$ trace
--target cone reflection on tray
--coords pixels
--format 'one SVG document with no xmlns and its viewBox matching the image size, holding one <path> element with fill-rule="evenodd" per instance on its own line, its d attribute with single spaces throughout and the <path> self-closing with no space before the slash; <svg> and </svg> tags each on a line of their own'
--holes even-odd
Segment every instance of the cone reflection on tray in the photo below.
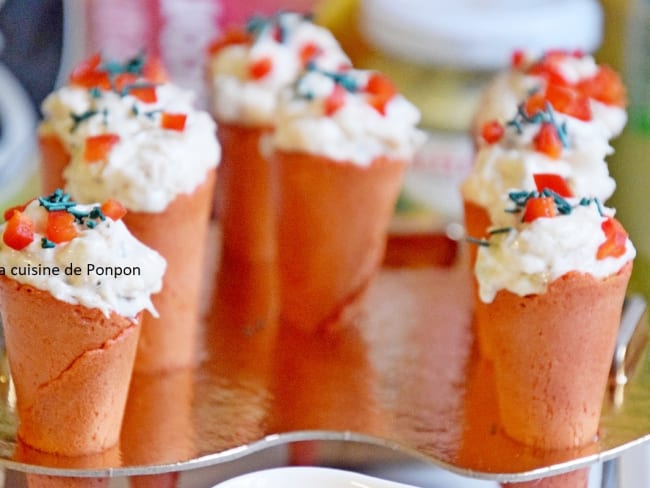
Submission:
<svg viewBox="0 0 650 488">
<path fill-rule="evenodd" d="M 197 403 L 197 422 L 204 427 L 201 440 L 214 451 L 236 447 L 258 440 L 266 435 L 270 404 L 269 381 L 271 370 L 270 363 L 277 332 L 277 301 L 274 263 L 267 260 L 239 260 L 224 258 L 219 266 L 216 284 L 211 295 L 212 306 L 208 311 L 204 326 L 201 376 L 197 378 L 196 395 L 202 400 Z"/>
<path fill-rule="evenodd" d="M 132 378 L 121 435 L 122 465 L 129 466 L 172 464 L 193 458 L 197 453 L 195 429 L 192 414 L 194 395 L 194 377 L 195 371 L 191 368 L 183 368 L 160 374 L 147 374 L 135 373 Z M 163 486 L 175 486 L 177 475 L 173 473 L 164 473 L 159 475 L 143 476 L 135 476 L 129 481 L 132 487 Z"/>
<path fill-rule="evenodd" d="M 64 456 L 45 453 L 32 448 L 18 440 L 13 458 L 16 461 L 37 466 L 76 470 L 98 470 L 113 468 L 120 465 L 120 449 L 116 446 L 95 454 L 80 456 Z M 27 488 L 103 488 L 109 486 L 109 478 L 100 476 L 94 477 L 69 477 L 53 475 L 26 473 Z"/>
</svg>

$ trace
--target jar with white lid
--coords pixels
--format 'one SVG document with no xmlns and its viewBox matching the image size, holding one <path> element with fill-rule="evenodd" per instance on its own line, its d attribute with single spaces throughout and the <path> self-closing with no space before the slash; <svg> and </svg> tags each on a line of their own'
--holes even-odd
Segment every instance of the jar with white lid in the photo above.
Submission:
<svg viewBox="0 0 650 488">
<path fill-rule="evenodd" d="M 596 0 L 359 0 L 353 10 L 347 1 L 347 10 L 343 13 L 343 0 L 331 0 L 342 12 L 338 16 L 330 10 L 326 18 L 328 27 L 332 29 L 357 67 L 381 70 L 393 80 L 401 92 L 422 111 L 421 125 L 430 136 L 407 174 L 393 228 L 395 232 L 414 233 L 454 229 L 449 225 L 462 220 L 462 203 L 457 187 L 472 166 L 474 150 L 469 130 L 482 91 L 498 71 L 508 67 L 514 50 L 523 49 L 535 53 L 550 49 L 578 49 L 588 53 L 594 51 L 601 42 L 603 17 L 601 4 Z"/>
</svg>

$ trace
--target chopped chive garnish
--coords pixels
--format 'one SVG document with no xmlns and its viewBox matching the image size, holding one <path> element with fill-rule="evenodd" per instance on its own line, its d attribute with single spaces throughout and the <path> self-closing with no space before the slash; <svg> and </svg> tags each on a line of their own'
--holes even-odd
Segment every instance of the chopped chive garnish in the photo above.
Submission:
<svg viewBox="0 0 650 488">
<path fill-rule="evenodd" d="M 54 248 L 56 244 L 45 237 L 42 237 L 41 240 L 41 247 L 44 248 Z"/>
<path fill-rule="evenodd" d="M 508 227 L 504 227 L 492 229 L 488 230 L 488 233 L 491 235 L 506 233 L 511 232 L 509 231 L 513 230 L 513 227 L 509 226 Z"/>
<path fill-rule="evenodd" d="M 489 247 L 490 245 L 489 241 L 484 239 L 480 239 L 469 236 L 465 238 L 466 242 L 484 247 Z"/>
</svg>

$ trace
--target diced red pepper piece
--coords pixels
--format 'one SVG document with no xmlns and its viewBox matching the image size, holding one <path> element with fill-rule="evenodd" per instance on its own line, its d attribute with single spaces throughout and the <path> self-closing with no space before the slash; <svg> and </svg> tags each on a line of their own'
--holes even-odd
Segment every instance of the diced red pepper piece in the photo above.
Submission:
<svg viewBox="0 0 650 488">
<path fill-rule="evenodd" d="M 592 119 L 592 113 L 588 98 L 574 88 L 556 85 L 549 85 L 546 90 L 546 98 L 556 111 L 566 114 L 584 121 L 588 121 Z"/>
<path fill-rule="evenodd" d="M 580 81 L 577 86 L 578 90 L 587 97 L 592 98 L 608 105 L 613 105 L 623 107 L 627 104 L 627 95 L 625 87 L 618 73 L 608 66 L 602 65 L 599 69 L 594 77 Z"/>
<path fill-rule="evenodd" d="M 26 207 L 31 201 L 31 200 L 26 203 L 21 205 L 17 205 L 9 208 L 4 212 L 4 221 L 8 221 L 12 216 L 15 211 L 23 212 Z"/>
<path fill-rule="evenodd" d="M 514 50 L 511 56 L 511 66 L 514 68 L 518 68 L 522 67 L 526 57 L 524 51 L 520 49 L 516 49 L 518 50 Z"/>
<path fill-rule="evenodd" d="M 386 76 L 380 73 L 373 73 L 369 78 L 365 90 L 369 94 L 368 101 L 370 105 L 383 115 L 385 115 L 386 106 L 389 101 L 394 97 L 397 92 L 396 88 L 392 81 Z"/>
<path fill-rule="evenodd" d="M 597 259 L 603 259 L 609 257 L 619 257 L 625 254 L 628 234 L 627 233 L 619 221 L 612 217 L 607 217 L 600 226 L 605 234 L 606 239 L 599 247 L 597 251 Z"/>
<path fill-rule="evenodd" d="M 324 101 L 324 111 L 325 115 L 330 116 L 336 112 L 340 108 L 345 104 L 346 91 L 341 85 L 337 83 L 334 87 L 332 91 Z"/>
<path fill-rule="evenodd" d="M 546 122 L 541 124 L 540 129 L 533 139 L 534 144 L 537 151 L 545 154 L 553 159 L 557 159 L 561 156 L 563 148 L 561 141 L 556 128 L 552 123 Z"/>
<path fill-rule="evenodd" d="M 524 111 L 528 117 L 532 117 L 538 112 L 546 110 L 546 99 L 543 91 L 536 91 L 526 98 L 524 105 Z"/>
<path fill-rule="evenodd" d="M 167 72 L 161 59 L 157 56 L 148 55 L 145 63 L 143 67 L 143 77 L 148 81 L 157 84 L 161 84 L 167 82 L 169 78 Z"/>
<path fill-rule="evenodd" d="M 171 130 L 175 130 L 181 132 L 184 130 L 187 117 L 187 115 L 183 113 L 175 113 L 163 112 L 161 118 L 161 126 L 165 129 Z"/>
<path fill-rule="evenodd" d="M 299 55 L 301 62 L 303 66 L 307 65 L 312 59 L 322 53 L 322 48 L 313 42 L 308 42 L 301 46 L 299 51 Z"/>
<path fill-rule="evenodd" d="M 114 77 L 114 88 L 119 92 L 123 91 L 127 87 L 136 83 L 138 79 L 137 75 L 130 73 L 120 73 Z"/>
<path fill-rule="evenodd" d="M 570 85 L 569 81 L 564 77 L 557 65 L 564 60 L 569 55 L 565 52 L 560 50 L 551 50 L 546 52 L 542 58 L 531 66 L 527 71 L 528 74 L 539 76 L 547 80 L 547 84 L 552 84 L 560 86 L 566 86 Z"/>
<path fill-rule="evenodd" d="M 251 35 L 241 28 L 228 28 L 222 36 L 216 39 L 209 44 L 208 49 L 209 54 L 213 55 L 225 47 L 237 44 L 247 44 L 252 40 Z"/>
<path fill-rule="evenodd" d="M 70 74 L 69 81 L 71 85 L 75 85 L 87 88 L 99 88 L 103 90 L 109 90 L 111 86 L 109 75 L 106 71 L 100 69 L 101 57 L 99 54 L 95 54 L 75 67 Z"/>
<path fill-rule="evenodd" d="M 103 134 L 87 137 L 84 152 L 84 160 L 87 162 L 93 162 L 105 159 L 112 148 L 120 139 L 119 135 L 111 133 L 107 134 Z"/>
<path fill-rule="evenodd" d="M 15 250 L 21 250 L 30 244 L 34 239 L 34 224 L 30 217 L 16 209 L 6 223 L 3 237 L 3 241 L 6 245 Z"/>
<path fill-rule="evenodd" d="M 270 73 L 273 67 L 273 63 L 270 57 L 266 56 L 255 61 L 249 65 L 249 76 L 253 79 L 257 80 L 263 78 L 269 73 Z"/>
<path fill-rule="evenodd" d="M 498 142 L 502 138 L 505 133 L 504 126 L 497 120 L 492 120 L 484 123 L 481 129 L 481 136 L 488 144 L 492 144 Z"/>
<path fill-rule="evenodd" d="M 126 215 L 127 210 L 119 201 L 112 199 L 108 199 L 101 205 L 100 209 L 103 214 L 108 217 L 115 221 L 120 219 Z"/>
<path fill-rule="evenodd" d="M 47 239 L 57 244 L 69 241 L 76 237 L 78 233 L 74 225 L 74 216 L 66 211 L 64 209 L 60 211 L 52 211 L 48 213 L 46 232 Z"/>
<path fill-rule="evenodd" d="M 155 103 L 157 100 L 156 87 L 152 85 L 145 85 L 141 86 L 130 86 L 128 89 L 128 93 L 141 101 L 145 103 Z"/>
<path fill-rule="evenodd" d="M 536 186 L 538 192 L 542 192 L 544 189 L 548 189 L 565 198 L 572 197 L 573 193 L 564 178 L 560 174 L 546 173 L 537 173 L 533 175 Z"/>
<path fill-rule="evenodd" d="M 539 218 L 551 218 L 558 214 L 553 197 L 531 197 L 526 202 L 522 219 L 522 221 L 530 223 Z"/>
</svg>

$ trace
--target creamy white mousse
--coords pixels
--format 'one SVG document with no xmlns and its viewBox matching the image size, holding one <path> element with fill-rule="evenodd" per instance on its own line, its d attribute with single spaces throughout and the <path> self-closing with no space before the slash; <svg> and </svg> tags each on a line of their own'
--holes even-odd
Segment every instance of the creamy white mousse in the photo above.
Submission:
<svg viewBox="0 0 650 488">
<path fill-rule="evenodd" d="M 613 210 L 597 205 L 593 200 L 587 205 L 580 205 L 573 201 L 574 208 L 569 214 L 546 218 L 538 218 L 529 223 L 523 223 L 518 219 L 512 219 L 513 225 L 510 230 L 493 234 L 489 240 L 489 245 L 479 247 L 474 271 L 478 282 L 480 299 L 489 304 L 500 290 L 506 290 L 521 296 L 544 293 L 549 284 L 565 274 L 573 271 L 592 275 L 597 278 L 603 278 L 617 273 L 624 265 L 635 257 L 636 251 L 629 239 L 625 238 L 625 252 L 620 256 L 597 259 L 598 249 L 606 240 L 606 236 L 602 228 L 602 224 L 606 217 L 599 212 L 612 216 Z"/>
<path fill-rule="evenodd" d="M 249 126 L 273 126 L 278 94 L 284 88 L 292 84 L 304 69 L 307 62 L 313 63 L 324 69 L 335 70 L 352 64 L 332 34 L 326 29 L 315 24 L 301 13 L 283 12 L 269 18 L 256 18 L 248 24 L 249 42 L 231 44 L 223 47 L 211 55 L 208 64 L 208 73 L 211 95 L 211 109 L 218 121 Z M 263 73 L 253 67 L 265 62 L 269 63 L 267 71 Z"/>
<path fill-rule="evenodd" d="M 33 241 L 21 250 L 15 250 L 0 239 L 0 268 L 8 278 L 50 293 L 56 299 L 75 305 L 100 309 L 107 317 L 112 312 L 128 318 L 135 318 L 140 311 L 147 310 L 156 315 L 150 296 L 161 290 L 166 261 L 155 251 L 144 245 L 131 234 L 121 220 L 113 220 L 109 217 L 84 219 L 84 223 L 75 222 L 76 236 L 69 241 L 53 245 L 43 244 L 49 212 L 35 199 L 24 208 L 24 213 L 34 224 L 34 236 Z M 71 210 L 83 214 L 91 212 L 98 204 L 73 206 Z M 7 226 L 6 222 L 0 225 L 0 235 L 4 236 Z"/>
<path fill-rule="evenodd" d="M 544 86 L 546 81 L 540 76 L 527 73 L 525 69 L 537 60 L 529 59 L 521 63 L 523 67 L 513 67 L 496 75 L 494 79 L 485 89 L 482 95 L 472 124 L 474 133 L 480 138 L 480 130 L 484 123 L 493 120 L 506 121 L 512 118 L 521 102 L 532 92 Z M 611 140 L 621 133 L 627 121 L 627 114 L 625 108 L 615 105 L 609 105 L 592 98 L 588 101 L 592 112 L 592 120 L 587 122 L 568 116 L 562 116 L 562 120 L 573 126 L 572 130 L 589 138 L 596 136 Z M 579 55 L 567 54 L 554 64 L 558 71 L 567 82 L 574 84 L 594 76 L 599 67 L 592 55 Z"/>
<path fill-rule="evenodd" d="M 48 96 L 43 104 L 44 119 L 39 129 L 41 133 L 53 133 L 58 136 L 71 155 L 70 163 L 64 171 L 66 189 L 80 202 L 102 201 L 109 198 L 117 199 L 131 211 L 161 212 L 179 195 L 192 193 L 205 179 L 208 171 L 220 164 L 221 149 L 216 137 L 216 124 L 208 113 L 194 108 L 194 94 L 170 83 L 156 85 L 156 102 L 145 102 L 129 94 L 123 94 L 109 90 L 101 91 L 72 86 L 62 87 Z M 85 162 L 83 153 L 87 138 L 102 134 L 116 134 L 120 139 L 111 149 L 105 161 Z M 178 130 L 162 127 L 163 113 L 186 115 L 185 124 L 183 130 Z"/>
<path fill-rule="evenodd" d="M 409 162 L 424 139 L 424 134 L 416 128 L 420 118 L 420 111 L 399 93 L 392 95 L 379 109 L 372 103 L 373 95 L 367 89 L 370 78 L 379 74 L 371 71 L 353 69 L 335 73 L 318 70 L 307 71 L 294 85 L 283 92 L 278 106 L 277 121 L 274 133 L 269 136 L 268 150 L 280 150 L 288 152 L 303 152 L 326 157 L 339 162 L 346 162 L 364 166 L 370 165 L 375 158 L 383 156 Z"/>
<path fill-rule="evenodd" d="M 509 190 L 520 189 L 532 190 L 536 188 L 533 175 L 541 173 L 551 173 L 560 175 L 564 178 L 574 194 L 597 198 L 603 203 L 611 197 L 616 187 L 615 181 L 610 175 L 606 158 L 612 150 L 608 142 L 603 138 L 595 137 L 589 141 L 584 137 L 576 137 L 573 125 L 567 125 L 565 131 L 567 147 L 563 147 L 559 158 L 554 158 L 536 148 L 534 140 L 540 129 L 540 123 L 521 124 L 521 132 L 512 126 L 506 125 L 503 138 L 491 145 L 482 140 L 478 148 L 473 167 L 460 187 L 463 199 L 489 211 L 494 222 L 498 223 L 503 214 L 502 210 L 507 203 L 507 194 Z M 554 118 L 559 119 L 558 114 L 554 113 Z"/>
</svg>

